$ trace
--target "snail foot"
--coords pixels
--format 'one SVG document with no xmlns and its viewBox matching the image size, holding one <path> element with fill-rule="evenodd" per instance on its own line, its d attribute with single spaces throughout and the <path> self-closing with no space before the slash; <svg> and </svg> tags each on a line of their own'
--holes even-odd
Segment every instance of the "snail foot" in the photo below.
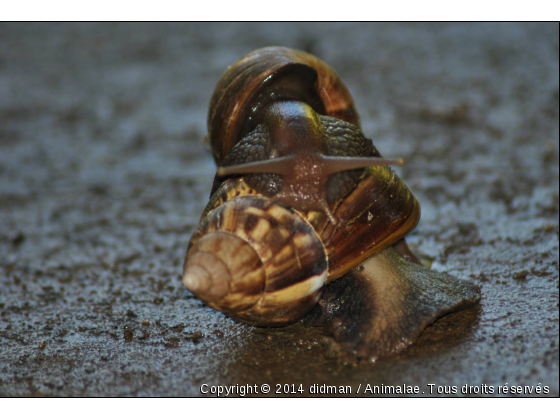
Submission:
<svg viewBox="0 0 560 420">
<path fill-rule="evenodd" d="M 391 246 L 365 262 L 363 268 L 355 270 L 328 285 L 321 301 L 322 315 L 319 319 L 324 321 L 324 334 L 333 336 L 339 345 L 354 353 L 360 358 L 376 359 L 380 357 L 396 353 L 415 343 L 426 327 L 445 314 L 467 309 L 480 301 L 480 290 L 475 284 L 460 280 L 448 274 L 433 271 L 414 263 L 409 262 L 398 254 Z"/>
</svg>

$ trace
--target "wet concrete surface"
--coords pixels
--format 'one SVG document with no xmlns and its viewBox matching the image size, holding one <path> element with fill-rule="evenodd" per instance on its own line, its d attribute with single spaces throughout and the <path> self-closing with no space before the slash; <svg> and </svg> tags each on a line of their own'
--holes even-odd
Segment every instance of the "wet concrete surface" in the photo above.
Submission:
<svg viewBox="0 0 560 420">
<path fill-rule="evenodd" d="M 197 396 L 202 385 L 273 384 L 313 384 L 350 385 L 355 393 L 359 385 L 416 385 L 428 396 L 431 384 L 460 387 L 464 385 L 548 385 L 550 395 L 559 395 L 559 64 L 558 24 L 172 24 L 0 24 L 0 396 Z M 215 167 L 203 143 L 207 107 L 213 87 L 226 67 L 243 54 L 264 45 L 286 45 L 314 53 L 336 68 L 355 98 L 365 132 L 385 156 L 404 156 L 409 163 L 398 172 L 422 203 L 422 220 L 408 242 L 435 269 L 471 279 L 482 287 L 482 303 L 473 309 L 444 317 L 426 330 L 418 343 L 399 355 L 365 364 L 338 352 L 317 328 L 305 328 L 302 322 L 285 328 L 257 328 L 240 324 L 205 306 L 182 287 L 180 276 L 187 243 L 207 200 Z"/>
</svg>

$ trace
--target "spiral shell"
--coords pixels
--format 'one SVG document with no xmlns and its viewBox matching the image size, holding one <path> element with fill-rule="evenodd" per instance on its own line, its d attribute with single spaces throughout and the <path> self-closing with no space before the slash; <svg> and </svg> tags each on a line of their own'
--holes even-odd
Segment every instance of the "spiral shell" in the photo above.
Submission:
<svg viewBox="0 0 560 420">
<path fill-rule="evenodd" d="M 185 286 L 210 306 L 235 319 L 251 324 L 265 326 L 285 325 L 301 318 L 316 304 L 327 275 L 327 258 L 321 241 L 310 224 L 295 211 L 273 204 L 264 197 L 249 195 L 234 198 L 218 205 L 204 216 L 190 243 L 185 262 L 183 282 Z"/>
<path fill-rule="evenodd" d="M 309 104 L 317 113 L 337 118 L 359 127 L 359 117 L 352 98 L 345 85 L 332 68 L 322 61 L 308 53 L 283 47 L 268 47 L 251 52 L 230 66 L 219 82 L 211 98 L 208 116 L 208 136 L 215 161 L 219 166 L 233 146 L 248 132 L 252 129 L 255 118 L 264 107 L 271 102 L 279 100 L 298 100 Z"/>
<path fill-rule="evenodd" d="M 423 268 L 407 246 L 404 237 L 414 229 L 420 218 L 420 205 L 403 181 L 389 167 L 372 165 L 402 164 L 402 160 L 384 159 L 360 130 L 358 115 L 349 92 L 331 67 L 307 53 L 280 47 L 273 47 L 254 51 L 233 64 L 224 74 L 212 96 L 208 118 L 209 139 L 218 168 L 209 201 L 189 245 L 184 266 L 183 281 L 186 287 L 207 304 L 235 319 L 254 325 L 271 326 L 285 325 L 301 319 L 316 305 L 329 282 L 320 305 L 325 332 L 357 354 L 372 358 L 402 350 L 417 339 L 426 326 L 442 315 L 474 305 L 480 298 L 480 291 L 475 285 Z"/>
</svg>

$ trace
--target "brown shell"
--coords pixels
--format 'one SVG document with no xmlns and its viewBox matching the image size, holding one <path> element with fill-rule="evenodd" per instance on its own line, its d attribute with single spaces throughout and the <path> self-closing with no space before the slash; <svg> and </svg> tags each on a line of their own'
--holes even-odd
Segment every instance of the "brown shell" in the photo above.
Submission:
<svg viewBox="0 0 560 420">
<path fill-rule="evenodd" d="M 184 284 L 207 304 L 233 318 L 253 325 L 268 326 L 284 325 L 297 321 L 307 314 L 318 302 L 327 276 L 327 258 L 320 239 L 310 224 L 296 211 L 274 204 L 267 198 L 256 195 L 231 197 L 225 203 L 218 199 L 212 201 L 215 207 L 206 211 L 190 243 L 185 262 Z M 197 290 L 189 286 L 187 278 L 195 273 Z"/>
<path fill-rule="evenodd" d="M 264 106 L 275 100 L 299 100 L 307 103 L 319 114 L 332 116 L 353 124 L 359 127 L 359 117 L 352 98 L 346 87 L 333 69 L 324 62 L 305 52 L 282 47 L 268 47 L 251 52 L 230 66 L 218 83 L 211 98 L 208 116 L 208 136 L 215 162 L 219 165 L 231 149 L 246 133 L 252 129 L 255 118 Z"/>
<path fill-rule="evenodd" d="M 390 168 L 382 166 L 368 168 L 365 176 L 352 193 L 337 203 L 333 212 L 339 223 L 335 226 L 327 222 L 321 213 L 308 213 L 307 218 L 319 234 L 325 246 L 329 260 L 328 282 L 337 279 L 372 256 L 404 237 L 415 228 L 420 219 L 420 204 L 407 186 Z"/>
<path fill-rule="evenodd" d="M 420 205 L 404 182 L 389 168 L 382 166 L 368 168 L 363 178 L 352 193 L 335 204 L 333 212 L 339 223 L 334 227 L 322 212 L 300 213 L 313 227 L 320 237 L 326 250 L 329 265 L 327 282 L 337 279 L 370 257 L 404 237 L 415 228 L 420 218 Z M 205 214 L 234 197 L 257 194 L 254 190 L 247 185 L 242 178 L 232 178 L 223 183 L 213 196 L 206 209 Z"/>
</svg>

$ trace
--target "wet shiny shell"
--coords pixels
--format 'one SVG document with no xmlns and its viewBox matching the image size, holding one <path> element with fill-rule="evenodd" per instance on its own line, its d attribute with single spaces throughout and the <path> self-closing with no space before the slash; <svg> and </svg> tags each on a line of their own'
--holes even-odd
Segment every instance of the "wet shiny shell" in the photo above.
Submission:
<svg viewBox="0 0 560 420">
<path fill-rule="evenodd" d="M 206 211 L 190 243 L 185 262 L 185 285 L 207 304 L 235 319 L 251 324 L 265 326 L 285 325 L 300 319 L 316 305 L 327 277 L 327 258 L 321 241 L 310 224 L 295 211 L 271 203 L 269 199 L 254 195 L 233 197 L 227 201 L 214 200 L 215 208 Z"/>
<path fill-rule="evenodd" d="M 404 237 L 415 228 L 420 218 L 420 205 L 404 182 L 389 167 L 379 166 L 368 168 L 355 190 L 346 197 L 335 204 L 333 212 L 339 223 L 334 227 L 322 212 L 298 213 L 309 222 L 321 240 L 321 246 L 325 248 L 328 259 L 328 282 L 337 279 L 357 266 L 370 257 Z M 213 196 L 206 209 L 206 213 L 235 197 L 251 196 L 257 192 L 247 185 L 242 178 L 232 178 L 223 183 Z"/>
<path fill-rule="evenodd" d="M 265 105 L 277 100 L 298 100 L 307 103 L 318 113 L 341 119 L 359 127 L 359 117 L 351 96 L 346 87 L 333 69 L 324 62 L 305 52 L 282 47 L 268 47 L 251 52 L 230 66 L 218 83 L 211 99 L 208 116 L 208 139 L 211 143 L 212 153 L 216 163 L 220 165 L 233 146 L 246 134 L 255 127 L 258 115 Z"/>
<path fill-rule="evenodd" d="M 333 213 L 340 222 L 335 226 L 327 222 L 321 213 L 309 213 L 305 216 L 319 234 L 325 246 L 329 260 L 329 268 L 328 281 L 335 280 L 359 265 L 372 255 L 376 254 L 410 233 L 416 226 L 420 219 L 420 204 L 407 186 L 390 168 L 382 166 L 368 168 L 363 178 L 354 191 L 336 204 Z"/>
</svg>

